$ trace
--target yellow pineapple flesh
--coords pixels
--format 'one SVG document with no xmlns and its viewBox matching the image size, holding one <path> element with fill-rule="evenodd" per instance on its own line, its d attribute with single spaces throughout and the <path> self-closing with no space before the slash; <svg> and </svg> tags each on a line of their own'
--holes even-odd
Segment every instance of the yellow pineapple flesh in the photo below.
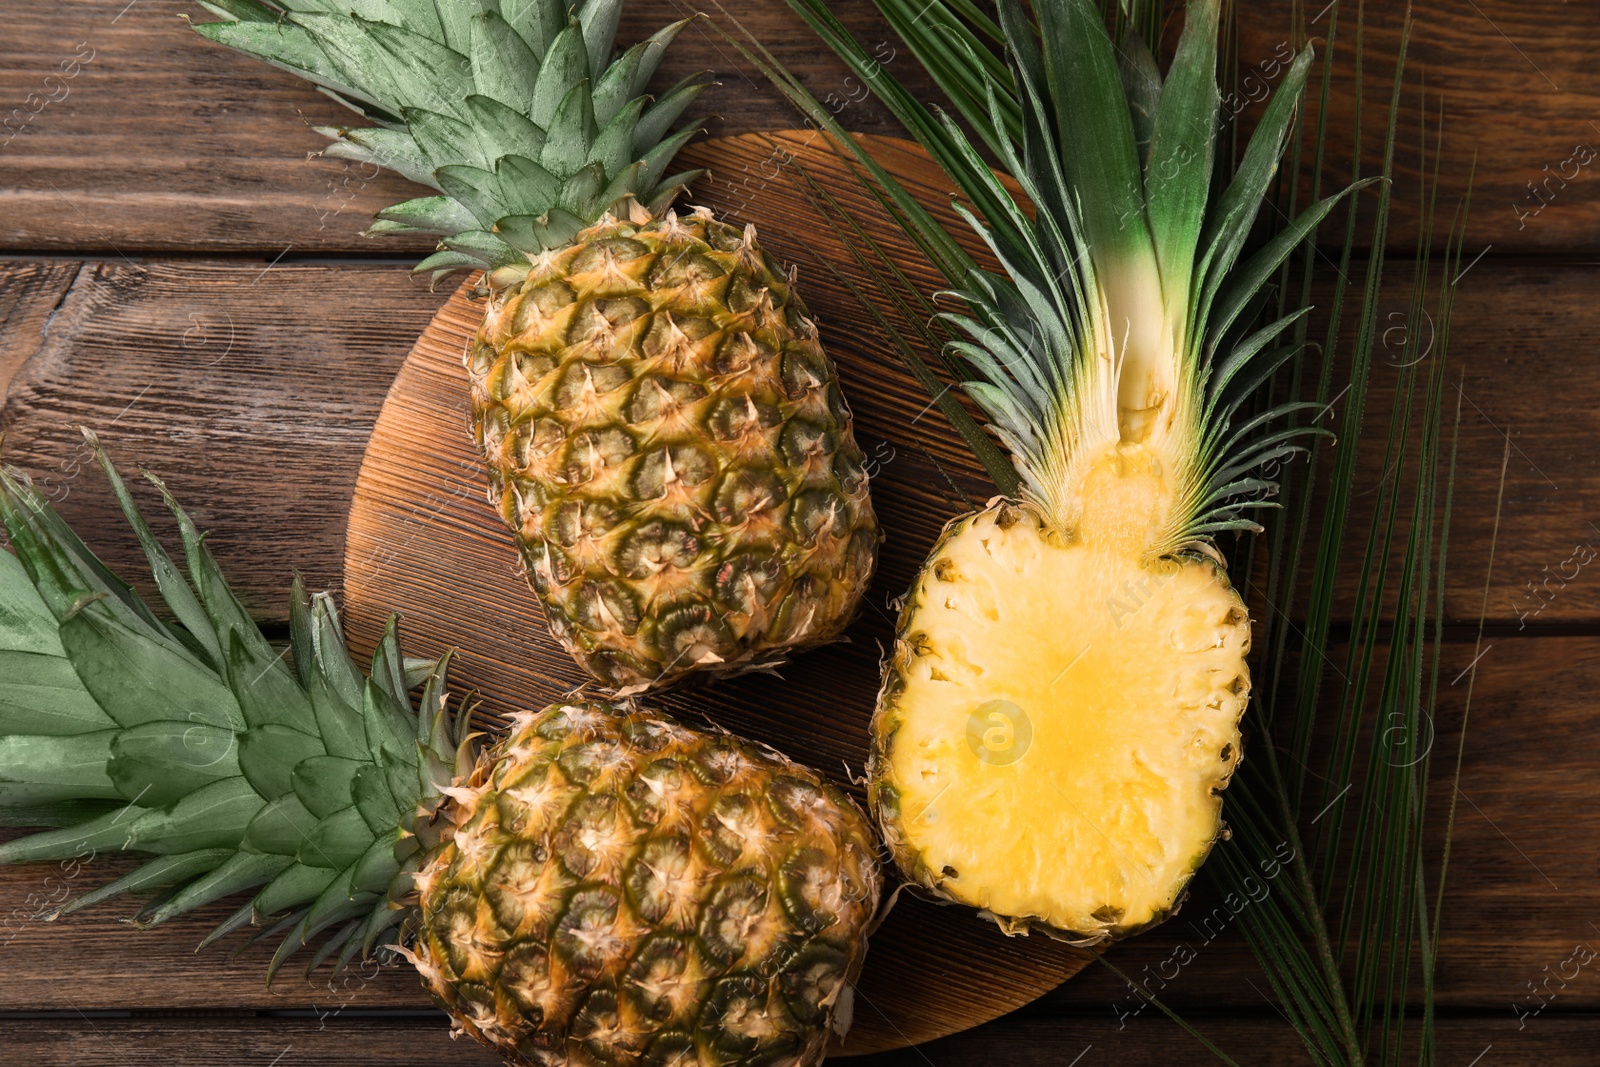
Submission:
<svg viewBox="0 0 1600 1067">
<path fill-rule="evenodd" d="M 982 909 L 1013 933 L 1035 926 L 1090 943 L 1118 937 L 1161 920 L 1171 911 L 1220 830 L 1221 794 L 1240 756 L 1239 720 L 1248 697 L 1249 624 L 1244 606 L 1219 565 L 1206 557 L 1143 557 L 1114 535 L 1091 541 L 1061 535 L 1030 505 L 1000 502 L 949 527 L 908 596 L 875 721 L 871 772 L 873 803 L 896 860 L 913 881 L 942 896 Z"/>
</svg>

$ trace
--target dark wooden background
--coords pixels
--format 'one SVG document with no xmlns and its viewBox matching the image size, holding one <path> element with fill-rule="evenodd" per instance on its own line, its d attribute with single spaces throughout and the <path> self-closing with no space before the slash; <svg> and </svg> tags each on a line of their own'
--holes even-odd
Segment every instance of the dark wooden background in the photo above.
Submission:
<svg viewBox="0 0 1600 1067">
<path fill-rule="evenodd" d="M 0 183 L 0 381 L 8 458 L 31 470 L 87 538 L 131 574 L 138 554 L 74 442 L 73 425 L 95 425 L 120 459 L 159 470 L 196 515 L 254 612 L 279 627 L 293 567 L 314 586 L 339 587 L 346 512 L 364 446 L 394 371 L 443 298 L 402 269 L 424 246 L 357 236 L 372 211 L 407 194 L 402 181 L 332 160 L 304 161 L 323 142 L 307 125 L 340 121 L 342 110 L 291 77 L 197 41 L 179 18 L 201 12 L 181 0 L 5 0 L 0 35 Z M 1505 510 L 1487 601 L 1487 645 L 1479 662 L 1438 975 L 1443 1065 L 1600 1063 L 1600 963 L 1562 980 L 1555 975 L 1577 946 L 1600 948 L 1600 743 L 1593 722 L 1600 677 L 1600 570 L 1563 563 L 1600 545 L 1600 181 L 1579 147 L 1600 144 L 1600 4 L 1419 2 L 1413 57 L 1446 124 L 1446 191 L 1458 190 L 1476 160 L 1475 204 L 1453 342 L 1465 415 L 1447 607 L 1459 640 L 1446 651 L 1447 679 L 1472 663 L 1471 629 L 1481 611 L 1501 454 L 1510 440 Z M 108 906 L 50 925 L 37 919 L 50 902 L 112 876 L 120 864 L 102 860 L 83 870 L 0 868 L 0 1062 L 24 1064 L 492 1063 L 472 1044 L 452 1041 L 407 970 L 308 982 L 293 974 L 265 989 L 262 954 L 191 953 L 204 917 L 139 935 Z M 1204 1049 L 1098 966 L 1033 1004 L 976 1031 L 871 1060 L 877 1065 L 1206 1063 Z M 1210 942 L 1182 917 L 1111 951 L 1125 973 L 1156 975 L 1180 944 L 1197 953 L 1161 993 L 1242 1064 L 1308 1063 L 1242 941 L 1231 930 Z M 663 76 L 714 67 L 723 86 L 706 98 L 712 135 L 795 126 L 794 115 L 704 26 L 687 31 Z M 737 12 L 856 131 L 894 130 L 778 0 L 751 0 Z M 1249 4 L 1239 58 L 1244 69 L 1271 56 L 1286 35 L 1288 3 Z M 675 0 L 639 0 L 624 19 L 625 41 L 691 9 Z M 1401 4 L 1369 2 L 1373 62 L 1393 53 Z M 869 44 L 886 38 L 863 2 L 836 5 Z M 1436 727 L 1446 737 L 1460 714 L 1463 684 L 1447 688 Z M 1411 355 L 1392 333 L 1381 339 L 1380 377 Z M 1396 250 L 1415 240 L 1415 213 L 1398 196 Z M 1400 190 L 1415 189 L 1416 152 L 1400 156 Z M 1401 141 L 1417 144 L 1423 113 L 1408 108 Z M 81 68 L 67 81 L 45 81 L 73 56 Z M 895 73 L 918 85 L 903 49 Z"/>
</svg>

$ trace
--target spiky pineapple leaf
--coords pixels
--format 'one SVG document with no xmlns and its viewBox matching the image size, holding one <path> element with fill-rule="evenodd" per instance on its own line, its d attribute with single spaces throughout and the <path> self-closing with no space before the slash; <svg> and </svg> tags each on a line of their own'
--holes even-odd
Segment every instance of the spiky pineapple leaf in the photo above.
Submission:
<svg viewBox="0 0 1600 1067">
<path fill-rule="evenodd" d="M 383 210 L 368 235 L 422 231 L 442 237 L 440 250 L 415 268 L 438 278 L 463 269 L 488 269 L 492 284 L 506 284 L 527 271 L 527 258 L 610 212 L 663 211 L 691 176 L 668 174 L 672 158 L 695 131 L 669 132 L 707 83 L 703 74 L 691 75 L 655 100 L 644 92 L 665 51 L 689 19 L 671 23 L 611 61 L 621 0 L 583 0 L 568 7 L 551 0 L 485 5 L 425 0 L 366 0 L 340 5 L 317 0 L 226 0 L 207 6 L 220 20 L 195 24 L 197 32 L 217 43 L 255 56 L 312 82 L 379 125 L 318 128 L 334 142 L 325 154 L 383 167 L 444 193 L 444 205 L 427 198 Z M 544 241 L 530 251 L 493 235 L 496 220 L 522 216 L 539 219 Z M 526 181 L 523 169 L 493 181 L 507 158 L 527 161 L 550 179 Z"/>
<path fill-rule="evenodd" d="M 403 858 L 416 852 L 415 824 L 441 801 L 439 788 L 468 751 L 447 723 L 443 660 L 428 664 L 403 658 L 392 622 L 365 683 L 349 659 L 331 599 L 308 598 L 297 580 L 291 603 L 293 663 L 270 646 L 232 594 L 197 529 L 158 481 L 182 534 L 188 573 L 182 573 L 151 532 L 118 474 L 91 434 L 90 443 L 151 565 L 164 607 L 178 621 L 166 623 L 96 559 L 20 473 L 0 470 L 0 513 L 16 555 L 0 551 L 0 787 L 0 818 L 8 825 L 56 826 L 0 845 L 0 863 L 36 862 L 112 851 L 154 856 L 134 872 L 62 905 L 63 913 L 126 894 L 166 890 L 136 916 L 145 925 L 164 922 L 226 896 L 252 890 L 252 901 L 216 935 L 253 920 L 295 929 L 274 958 L 274 967 L 318 933 L 339 923 L 356 922 L 319 960 L 361 933 L 355 951 L 395 936 L 390 901 L 407 895 Z M 418 714 L 407 695 L 414 684 L 425 684 L 425 710 Z"/>
<path fill-rule="evenodd" d="M 1146 214 L 1146 198 L 1132 126 L 1113 49 L 1100 12 L 1089 0 L 1041 0 L 1036 5 L 1044 81 L 1053 91 L 1055 142 L 1068 184 L 1091 210 L 1083 212 L 1087 247 L 1099 264 L 1154 255 L 1150 222 Z M 1170 103 L 1165 109 L 1176 116 L 1196 108 Z M 1169 100 L 1173 86 L 1170 80 L 1162 95 Z M 1184 128 L 1181 137 L 1192 138 L 1195 131 Z M 1178 119 L 1173 119 L 1174 137 L 1178 137 Z M 1199 73 L 1195 80 L 1203 83 L 1207 74 Z M 1197 62 L 1202 54 L 1184 57 Z"/>
<path fill-rule="evenodd" d="M 1143 92 L 1156 96 L 1144 166 L 1148 218 L 1168 307 L 1186 307 L 1188 289 L 1205 214 L 1213 165 L 1220 96 L 1215 77 L 1220 0 L 1203 0 L 1190 4 L 1168 84 L 1156 95 L 1151 93 L 1146 72 Z M 1142 99 L 1129 97 L 1128 105 L 1120 110 L 1133 121 L 1149 105 Z M 1148 55 L 1141 43 L 1137 51 Z"/>
</svg>

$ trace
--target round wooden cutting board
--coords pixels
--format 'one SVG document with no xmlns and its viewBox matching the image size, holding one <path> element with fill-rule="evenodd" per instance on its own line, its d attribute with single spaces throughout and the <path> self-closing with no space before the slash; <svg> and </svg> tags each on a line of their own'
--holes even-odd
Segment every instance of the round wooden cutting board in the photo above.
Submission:
<svg viewBox="0 0 1600 1067">
<path fill-rule="evenodd" d="M 861 772 L 879 675 L 880 651 L 892 637 L 890 601 L 906 590 L 939 531 L 950 518 L 983 503 L 993 488 L 840 277 L 867 279 L 811 202 L 821 189 L 851 210 L 926 294 L 940 288 L 919 255 L 865 193 L 823 137 L 809 130 L 708 140 L 683 153 L 688 162 L 712 172 L 696 184 L 694 199 L 733 221 L 755 223 L 768 251 L 799 269 L 801 291 L 837 364 L 872 478 L 873 503 L 888 534 L 872 589 L 845 642 L 802 654 L 777 675 L 752 675 L 650 698 L 650 703 L 690 721 L 707 720 L 773 745 L 862 794 L 849 778 Z M 454 690 L 476 690 L 489 717 L 543 706 L 585 683 L 586 677 L 548 633 L 537 598 L 526 586 L 510 536 L 486 498 L 487 482 L 468 428 L 467 382 L 461 359 L 481 315 L 469 282 L 456 291 L 420 338 L 391 388 L 361 467 L 348 529 L 345 583 L 347 624 L 357 655 L 369 655 L 389 615 L 398 611 L 411 656 L 459 650 L 451 672 Z M 1041 936 L 1009 938 L 965 908 L 941 907 L 905 893 L 874 937 L 857 989 L 854 1026 L 841 1052 L 852 1055 L 916 1044 L 983 1023 L 1034 999 L 1084 967 L 1090 956 Z M 946 179 L 921 152 L 904 141 L 872 140 L 874 155 L 953 227 Z"/>
</svg>

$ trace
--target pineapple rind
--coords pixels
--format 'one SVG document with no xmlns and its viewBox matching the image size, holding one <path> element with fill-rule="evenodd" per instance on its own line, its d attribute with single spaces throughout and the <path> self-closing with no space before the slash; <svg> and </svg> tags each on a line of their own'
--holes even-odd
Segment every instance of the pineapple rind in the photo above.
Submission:
<svg viewBox="0 0 1600 1067">
<path fill-rule="evenodd" d="M 1221 829 L 1221 795 L 1241 755 L 1238 722 L 1247 701 L 1249 627 L 1244 607 L 1218 564 L 1203 558 L 1140 560 L 1062 540 L 1032 505 L 1001 501 L 948 525 L 901 610 L 897 638 L 877 705 L 868 769 L 869 800 L 887 845 L 907 880 L 938 897 L 976 907 L 1009 934 L 1035 929 L 1076 943 L 1095 944 L 1126 936 L 1170 916 Z M 1022 706 L 1032 740 L 997 764 L 985 763 L 969 733 L 975 712 L 997 696 Z M 1120 802 L 1095 811 L 1078 791 L 1100 774 L 1121 790 Z M 984 558 L 1008 561 L 1015 569 L 973 574 Z M 1050 684 L 1057 673 L 1070 685 L 1065 696 Z M 1188 651 L 1174 651 L 1174 635 Z"/>
<path fill-rule="evenodd" d="M 878 907 L 881 879 L 871 825 L 851 800 L 821 777 L 773 752 L 727 735 L 703 733 L 630 705 L 569 702 L 521 718 L 453 798 L 454 833 L 416 879 L 421 892 L 416 962 L 429 989 L 464 1031 L 521 1064 L 681 1062 L 732 1064 L 820 1062 L 835 1022 L 841 1022 L 865 952 L 865 932 Z"/>
<path fill-rule="evenodd" d="M 741 230 L 698 209 L 639 222 L 608 217 L 580 234 L 572 246 L 537 259 L 524 281 L 495 293 L 468 359 L 475 433 L 490 470 L 494 497 L 522 552 L 530 582 L 544 603 L 553 632 L 591 674 L 620 695 L 668 684 L 694 671 L 736 672 L 783 661 L 791 651 L 834 640 L 854 615 L 873 569 L 880 534 L 869 498 L 863 459 L 833 367 L 789 281 L 758 247 L 752 227 Z"/>
</svg>

